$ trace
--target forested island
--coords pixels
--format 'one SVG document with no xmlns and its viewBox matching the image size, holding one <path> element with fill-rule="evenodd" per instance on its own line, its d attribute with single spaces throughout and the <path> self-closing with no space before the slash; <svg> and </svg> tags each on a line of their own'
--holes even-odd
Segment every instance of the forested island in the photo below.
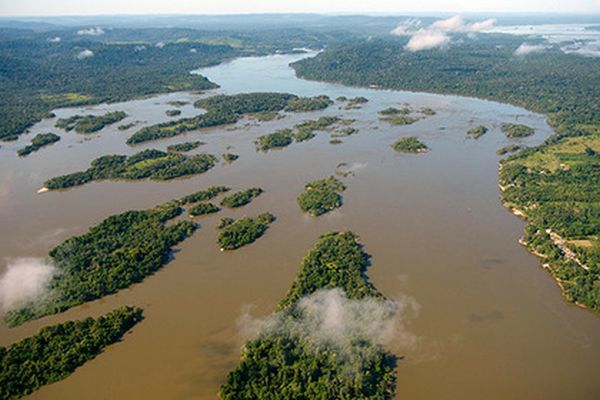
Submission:
<svg viewBox="0 0 600 400">
<path fill-rule="evenodd" d="M 270 224 L 275 221 L 275 217 L 269 213 L 263 213 L 256 217 L 243 217 L 237 220 L 221 220 L 219 224 L 221 230 L 218 236 L 217 241 L 222 250 L 234 250 L 246 245 L 252 243 L 262 236 L 267 230 Z"/>
<path fill-rule="evenodd" d="M 291 129 L 281 129 L 273 133 L 259 136 L 255 142 L 257 150 L 262 151 L 267 151 L 271 149 L 277 148 L 281 148 L 289 146 L 293 142 L 294 136 Z"/>
<path fill-rule="evenodd" d="M 191 156 L 187 156 L 179 153 L 167 152 L 151 149 L 147 149 L 130 156 L 122 155 L 111 155 L 103 156 L 92 161 L 91 167 L 86 170 L 52 178 L 44 183 L 44 187 L 49 190 L 63 189 L 84 184 L 94 180 L 119 179 L 139 180 L 143 179 L 166 180 L 202 173 L 207 171 L 215 165 L 217 158 L 213 155 L 205 153 Z"/>
<path fill-rule="evenodd" d="M 405 51 L 406 39 L 380 40 L 328 49 L 316 57 L 295 62 L 293 66 L 300 77 L 363 86 L 376 85 L 383 88 L 463 95 L 505 102 L 547 115 L 549 124 L 555 128 L 556 134 L 539 147 L 526 149 L 502 162 L 500 178 L 504 203 L 529 221 L 523 242 L 541 257 L 569 300 L 596 310 L 600 309 L 600 252 L 598 215 L 600 211 L 597 176 L 598 160 L 593 154 L 599 153 L 600 121 L 600 72 L 595 58 L 566 54 L 555 48 L 516 59 L 515 51 L 523 43 L 520 37 L 505 35 L 482 35 L 474 41 L 464 36 L 462 46 L 454 46 L 451 53 L 437 49 L 415 52 Z"/>
<path fill-rule="evenodd" d="M 299 196 L 297 200 L 301 210 L 314 216 L 318 216 L 338 208 L 342 205 L 342 196 L 339 194 L 346 189 L 345 185 L 338 179 L 333 176 L 327 178 L 313 181 L 306 184 L 303 192 Z"/>
<path fill-rule="evenodd" d="M 394 107 L 390 107 L 379 111 L 380 119 L 392 125 L 409 125 L 415 123 L 419 119 L 409 116 L 411 111 L 408 107 L 404 107 L 400 109 Z"/>
<path fill-rule="evenodd" d="M 198 203 L 190 208 L 189 211 L 190 216 L 194 217 L 204 215 L 215 213 L 221 210 L 220 209 L 220 208 L 215 205 L 211 203 Z"/>
<path fill-rule="evenodd" d="M 428 146 L 421 142 L 417 137 L 412 136 L 410 137 L 405 137 L 401 138 L 392 144 L 392 148 L 398 152 L 405 153 L 423 153 L 429 150 Z"/>
<path fill-rule="evenodd" d="M 274 394 L 278 394 L 277 398 L 296 399 L 391 399 L 395 391 L 395 358 L 369 337 L 358 336 L 349 339 L 346 347 L 340 349 L 335 342 L 317 340 L 312 332 L 301 329 L 264 329 L 256 338 L 246 342 L 240 363 L 228 376 L 220 391 L 220 398 L 224 400 L 250 400 L 272 398 Z M 301 300 L 323 289 L 338 289 L 349 299 L 358 300 L 385 299 L 367 280 L 365 273 L 369 263 L 369 257 L 363 250 L 356 235 L 351 232 L 331 232 L 321 236 L 315 245 L 305 256 L 300 267 L 300 271 L 289 292 L 280 302 L 275 316 L 282 326 L 302 326 L 302 318 L 307 318 Z"/>
<path fill-rule="evenodd" d="M 231 190 L 228 186 L 211 186 L 206 189 L 190 194 L 178 200 L 179 204 L 183 206 L 188 204 L 193 203 L 211 200 L 216 197 L 220 194 L 225 193 Z"/>
<path fill-rule="evenodd" d="M 535 130 L 528 126 L 521 124 L 504 123 L 500 126 L 502 130 L 508 138 L 521 138 L 530 136 L 534 134 Z"/>
<path fill-rule="evenodd" d="M 166 110 L 165 113 L 166 116 L 171 117 L 179 116 L 181 114 L 181 110 L 177 109 L 169 109 L 171 110 Z"/>
<path fill-rule="evenodd" d="M 90 115 L 77 115 L 63 119 L 58 120 L 55 125 L 58 128 L 68 131 L 74 130 L 78 133 L 91 133 L 96 132 L 104 128 L 105 126 L 113 124 L 122 120 L 127 117 L 127 114 L 121 111 L 117 111 L 115 112 L 111 112 L 100 116 Z"/>
<path fill-rule="evenodd" d="M 222 156 L 223 160 L 228 163 L 231 163 L 235 161 L 239 158 L 239 156 L 238 154 L 228 153 L 223 153 Z"/>
<path fill-rule="evenodd" d="M 142 280 L 157 271 L 169 261 L 172 248 L 192 234 L 197 228 L 193 222 L 187 221 L 171 222 L 184 211 L 180 204 L 184 202 L 185 198 L 179 201 L 172 201 L 144 211 L 129 211 L 108 217 L 99 224 L 89 229 L 87 233 L 67 239 L 49 252 L 49 261 L 56 270 L 48 285 L 47 294 L 43 299 L 33 300 L 18 308 L 7 312 L 4 317 L 9 326 L 15 326 L 30 320 L 65 311 L 70 308 L 114 293 Z"/>
<path fill-rule="evenodd" d="M 516 144 L 512 144 L 507 146 L 506 146 L 497 150 L 496 153 L 496 154 L 500 155 L 504 155 L 510 153 L 514 153 L 524 148 L 520 145 Z"/>
<path fill-rule="evenodd" d="M 175 144 L 167 146 L 167 151 L 170 152 L 188 152 L 197 148 L 206 143 L 199 141 L 193 141 L 191 142 L 187 142 Z"/>
<path fill-rule="evenodd" d="M 296 125 L 295 127 L 296 131 L 294 137 L 297 142 L 302 142 L 311 139 L 315 137 L 315 132 L 327 130 L 329 128 L 333 125 L 342 121 L 339 117 L 323 116 L 315 120 L 308 120 Z"/>
<path fill-rule="evenodd" d="M 31 140 L 31 144 L 17 150 L 17 155 L 21 157 L 25 156 L 42 148 L 56 142 L 60 140 L 60 136 L 53 133 L 46 133 L 44 134 L 38 134 Z"/>
<path fill-rule="evenodd" d="M 482 136 L 486 134 L 488 132 L 488 128 L 487 127 L 483 125 L 479 125 L 468 130 L 467 135 L 473 138 L 474 139 L 478 139 Z"/>
<path fill-rule="evenodd" d="M 98 355 L 108 346 L 118 341 L 134 326 L 142 320 L 143 316 L 141 308 L 127 307 L 122 307 L 95 319 L 89 318 L 78 321 L 70 321 L 46 327 L 42 329 L 35 335 L 7 347 L 0 347 L 0 399 L 16 399 L 29 394 L 43 386 L 66 378 L 86 362 L 93 359 Z"/>
<path fill-rule="evenodd" d="M 339 96 L 336 100 L 340 102 L 346 102 L 346 104 L 343 108 L 343 109 L 348 110 L 358 109 L 362 107 L 362 105 L 370 101 L 366 98 L 362 96 L 358 96 L 353 98 L 348 98 L 344 96 Z"/>
<path fill-rule="evenodd" d="M 237 192 L 231 195 L 224 197 L 222 201 L 221 200 L 221 205 L 225 206 L 229 208 L 235 208 L 243 206 L 249 203 L 264 192 L 262 188 L 257 187 L 253 187 L 246 190 Z"/>
<path fill-rule="evenodd" d="M 143 128 L 134 134 L 126 142 L 131 145 L 148 141 L 176 136 L 189 131 L 235 123 L 239 121 L 244 115 L 269 112 L 287 111 L 294 112 L 312 111 L 326 108 L 331 104 L 331 100 L 326 96 L 320 96 L 309 98 L 303 98 L 287 93 L 262 93 L 245 93 L 234 95 L 218 95 L 198 100 L 194 103 L 195 107 L 205 109 L 205 113 L 194 117 L 161 123 Z"/>
</svg>

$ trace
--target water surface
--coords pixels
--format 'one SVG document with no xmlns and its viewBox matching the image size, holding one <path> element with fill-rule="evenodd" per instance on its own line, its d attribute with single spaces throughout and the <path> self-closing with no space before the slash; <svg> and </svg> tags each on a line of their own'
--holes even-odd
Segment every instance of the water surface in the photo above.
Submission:
<svg viewBox="0 0 600 400">
<path fill-rule="evenodd" d="M 360 110 L 342 111 L 338 104 L 322 112 L 287 115 L 285 119 L 259 124 L 245 119 L 232 128 L 212 129 L 134 147 L 127 147 L 124 140 L 141 126 L 166 120 L 167 101 L 197 99 L 199 94 L 179 93 L 116 104 L 56 110 L 58 117 L 123 109 L 131 116 L 121 122 L 142 121 L 137 127 L 123 133 L 113 126 L 91 136 L 61 132 L 62 141 L 20 160 L 13 153 L 36 133 L 52 131 L 55 120 L 43 120 L 16 143 L 3 144 L 0 153 L 0 268 L 5 268 L 12 258 L 29 256 L 44 257 L 52 247 L 74 234 L 80 234 L 107 216 L 130 209 L 147 208 L 216 183 L 238 189 L 260 185 L 266 192 L 247 207 L 198 219 L 202 227 L 178 248 L 172 262 L 152 277 L 118 294 L 12 329 L 0 325 L 0 346 L 37 333 L 40 327 L 75 318 L 99 315 L 123 304 L 143 306 L 147 318 L 117 344 L 61 382 L 41 388 L 31 399 L 214 399 L 226 373 L 236 367 L 244 340 L 236 322 L 248 308 L 255 318 L 269 314 L 295 278 L 302 257 L 322 232 L 349 228 L 359 234 L 374 262 L 367 274 L 380 291 L 392 299 L 414 298 L 420 307 L 418 315 L 406 323 L 408 330 L 420 338 L 417 347 L 404 348 L 399 337 L 389 345 L 391 351 L 406 357 L 398 365 L 398 399 L 599 399 L 600 321 L 594 314 L 565 303 L 551 276 L 540 268 L 538 260 L 517 243 L 524 224 L 500 205 L 497 184 L 497 149 L 513 142 L 500 133 L 500 123 L 518 121 L 536 128 L 536 134 L 520 142 L 534 146 L 552 133 L 543 116 L 508 105 L 460 97 L 355 88 L 296 79 L 287 64 L 301 56 L 277 56 L 239 59 L 199 71 L 223 87 L 210 94 L 255 91 L 288 91 L 299 95 L 364 96 L 371 100 Z M 241 159 L 230 165 L 222 164 L 205 174 L 169 182 L 96 182 L 66 191 L 35 194 L 47 178 L 86 168 L 92 159 L 108 153 L 130 154 L 146 148 L 160 148 L 190 139 L 208 142 L 194 152 L 238 153 Z M 341 145 L 330 145 L 327 133 L 280 151 L 257 153 L 252 142 L 259 135 L 322 115 L 337 115 L 356 119 L 360 133 L 344 139 Z M 340 161 L 354 166 L 355 176 L 345 179 L 344 207 L 317 219 L 301 214 L 295 199 L 306 181 L 331 175 Z M 216 220 L 223 216 L 255 215 L 266 210 L 279 217 L 262 239 L 235 252 L 220 253 L 216 241 Z M 378 121 L 377 110 L 409 103 L 413 108 L 432 107 L 437 113 L 410 126 L 392 127 Z M 432 149 L 425 155 L 396 154 L 388 145 L 403 135 L 416 135 Z M 477 124 L 489 125 L 490 131 L 478 140 L 466 139 L 466 130 Z M 198 112 L 190 105 L 182 107 L 184 117 Z"/>
</svg>

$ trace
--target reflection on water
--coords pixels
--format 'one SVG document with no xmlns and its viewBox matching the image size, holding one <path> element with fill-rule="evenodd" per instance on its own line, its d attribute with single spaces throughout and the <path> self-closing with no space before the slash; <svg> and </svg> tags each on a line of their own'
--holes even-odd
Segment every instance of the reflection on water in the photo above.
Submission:
<svg viewBox="0 0 600 400">
<path fill-rule="evenodd" d="M 238 319 L 250 305 L 254 319 L 268 315 L 290 286 L 303 255 L 321 233 L 336 229 L 351 229 L 358 233 L 373 257 L 369 277 L 382 293 L 393 299 L 416 298 L 420 313 L 406 328 L 419 338 L 417 347 L 406 349 L 398 338 L 389 349 L 404 357 L 398 368 L 398 398 L 425 399 L 596 399 L 600 394 L 596 373 L 600 354 L 600 321 L 592 314 L 565 303 L 551 277 L 538 266 L 538 261 L 516 242 L 524 225 L 498 203 L 496 150 L 510 143 L 499 130 L 502 122 L 518 121 L 537 128 L 536 135 L 521 142 L 532 146 L 552 134 L 543 117 L 512 106 L 460 97 L 362 89 L 295 79 L 287 64 L 300 56 L 277 56 L 241 59 L 200 71 L 229 93 L 249 91 L 289 91 L 300 95 L 365 96 L 371 101 L 359 110 L 342 111 L 335 105 L 324 112 L 288 115 L 285 119 L 259 124 L 242 121 L 233 128 L 213 129 L 131 148 L 124 141 L 136 128 L 122 133 L 114 126 L 90 136 L 62 132 L 62 141 L 20 160 L 13 152 L 37 132 L 55 131 L 52 120 L 42 121 L 16 143 L 3 144 L 0 150 L 0 268 L 5 268 L 10 257 L 43 257 L 54 245 L 115 213 L 134 208 L 147 208 L 212 184 L 227 185 L 237 189 L 260 185 L 267 192 L 246 207 L 199 219 L 201 229 L 181 245 L 172 262 L 146 281 L 118 294 L 14 329 L 0 328 L 0 346 L 30 335 L 42 326 L 70 319 L 98 315 L 123 304 L 136 304 L 146 309 L 146 318 L 128 337 L 63 381 L 43 388 L 30 397 L 40 399 L 82 399 L 132 398 L 159 399 L 215 399 L 220 384 L 237 363 L 244 338 L 238 327 Z M 63 192 L 35 193 L 47 178 L 85 168 L 93 158 L 110 153 L 130 154 L 145 148 L 160 148 L 189 139 L 208 142 L 197 150 L 220 154 L 229 151 L 242 155 L 233 165 L 223 164 L 200 176 L 169 182 L 97 182 Z M 322 115 L 339 115 L 355 119 L 359 134 L 344 138 L 342 145 L 330 145 L 327 133 L 280 151 L 257 153 L 252 142 L 259 135 Z M 317 219 L 301 214 L 295 199 L 306 181 L 331 175 L 340 161 L 355 167 L 353 176 L 345 177 L 344 207 Z M 236 252 L 220 253 L 216 241 L 216 221 L 223 216 L 255 215 L 266 210 L 279 217 L 265 236 Z M 83 112 L 127 111 L 128 121 L 145 121 L 137 127 L 169 119 L 163 114 L 173 99 L 192 101 L 199 95 L 179 93 L 124 103 L 57 111 L 58 118 Z M 438 113 L 407 127 L 391 127 L 378 121 L 377 110 L 406 102 L 416 109 L 427 105 Z M 423 155 L 397 155 L 388 145 L 401 135 L 416 135 L 432 149 Z M 466 139 L 466 130 L 481 123 L 489 126 L 491 131 L 478 140 Z M 197 112 L 190 104 L 182 108 L 184 117 Z"/>
</svg>

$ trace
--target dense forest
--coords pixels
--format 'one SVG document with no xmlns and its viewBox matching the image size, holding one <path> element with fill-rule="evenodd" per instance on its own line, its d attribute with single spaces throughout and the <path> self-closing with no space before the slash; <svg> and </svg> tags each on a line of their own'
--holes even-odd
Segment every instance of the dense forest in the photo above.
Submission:
<svg viewBox="0 0 600 400">
<path fill-rule="evenodd" d="M 257 197 L 263 193 L 263 189 L 258 187 L 254 187 L 243 191 L 240 191 L 230 195 L 224 197 L 221 202 L 221 205 L 231 208 L 235 208 L 243 206 L 249 203 Z"/>
<path fill-rule="evenodd" d="M 221 230 L 219 233 L 217 240 L 222 250 L 233 250 L 254 242 L 266 232 L 270 224 L 275 221 L 275 217 L 269 213 L 263 213 L 256 217 L 243 217 L 235 221 L 226 220 L 224 224 L 220 221 Z"/>
<path fill-rule="evenodd" d="M 96 132 L 104 128 L 105 126 L 113 124 L 122 120 L 127 117 L 127 114 L 121 111 L 117 111 L 115 112 L 110 112 L 100 116 L 90 115 L 76 115 L 63 119 L 58 119 L 55 125 L 57 127 L 69 131 L 74 130 L 78 133 L 91 133 Z"/>
<path fill-rule="evenodd" d="M 221 388 L 220 395 L 222 400 L 264 399 L 391 399 L 395 391 L 394 357 L 385 351 L 379 344 L 364 338 L 357 338 L 350 342 L 349 348 L 341 350 L 331 343 L 317 341 L 303 329 L 271 331 L 267 329 L 260 333 L 258 337 L 247 342 L 239 366 L 228 375 L 226 382 Z M 299 274 L 288 293 L 278 306 L 277 315 L 282 326 L 292 325 L 305 317 L 300 300 L 323 289 L 339 289 L 350 299 L 384 298 L 367 280 L 364 274 L 369 264 L 369 257 L 358 242 L 358 237 L 351 232 L 331 232 L 321 236 L 302 261 Z"/>
<path fill-rule="evenodd" d="M 79 367 L 99 354 L 108 346 L 118 341 L 135 325 L 143 319 L 141 308 L 122 307 L 95 319 L 89 318 L 78 321 L 71 321 L 43 328 L 35 335 L 5 348 L 0 346 L 0 399 L 15 399 L 29 394 L 44 385 L 59 381 L 66 378 Z"/>
<path fill-rule="evenodd" d="M 187 142 L 175 144 L 167 146 L 167 151 L 172 152 L 188 152 L 197 148 L 204 144 L 204 142 L 198 141 L 194 141 L 192 142 Z"/>
<path fill-rule="evenodd" d="M 313 181 L 306 184 L 303 192 L 299 195 L 297 200 L 301 210 L 314 216 L 318 216 L 333 210 L 342 205 L 342 197 L 339 193 L 343 192 L 346 188 L 344 184 L 338 179 L 333 176 L 327 178 Z"/>
<path fill-rule="evenodd" d="M 283 148 L 288 146 L 293 143 L 294 137 L 291 129 L 283 128 L 285 129 L 280 129 L 272 133 L 259 136 L 255 141 L 256 149 L 260 151 L 267 151 L 271 149 Z"/>
<path fill-rule="evenodd" d="M 202 173 L 210 169 L 215 165 L 217 158 L 213 155 L 204 153 L 190 156 L 172 152 L 165 152 L 152 149 L 147 149 L 130 156 L 120 155 L 106 155 L 92 161 L 91 167 L 86 170 L 52 178 L 44 183 L 44 187 L 50 190 L 63 189 L 84 184 L 94 180 L 117 179 L 124 179 L 139 180 L 143 179 L 166 180 Z"/>
<path fill-rule="evenodd" d="M 404 137 L 399 139 L 392 144 L 392 148 L 398 152 L 405 153 L 421 153 L 426 152 L 429 150 L 428 146 L 423 143 L 416 137 L 411 136 L 409 137 Z"/>
<path fill-rule="evenodd" d="M 596 58 L 564 53 L 554 47 L 522 57 L 515 55 L 515 51 L 522 43 L 522 37 L 486 34 L 472 37 L 465 35 L 452 45 L 451 51 L 436 49 L 413 52 L 405 50 L 406 39 L 377 40 L 326 50 L 314 58 L 299 61 L 292 65 L 299 77 L 364 86 L 373 85 L 384 88 L 464 95 L 505 102 L 547 115 L 549 124 L 555 128 L 556 134 L 540 146 L 523 150 L 503 161 L 500 176 L 505 204 L 523 214 L 529 223 L 523 242 L 543 258 L 569 300 L 594 309 L 600 309 L 600 227 L 597 220 L 600 213 L 597 173 L 600 163 L 597 155 L 600 151 L 600 69 Z M 533 133 L 528 129 L 519 129 L 518 135 Z M 510 147 L 498 151 L 503 154 L 516 149 Z"/>
<path fill-rule="evenodd" d="M 239 51 L 226 45 L 209 45 L 198 43 L 169 43 L 161 47 L 150 44 L 133 43 L 129 44 L 103 43 L 81 38 L 77 41 L 48 42 L 45 35 L 34 35 L 21 38 L 5 39 L 0 35 L 0 138 L 6 140 L 14 138 L 40 119 L 48 117 L 51 110 L 55 108 L 126 100 L 150 94 L 186 90 L 204 90 L 217 87 L 200 75 L 189 74 L 190 70 L 220 62 L 225 58 L 238 55 Z"/>
<path fill-rule="evenodd" d="M 171 137 L 202 128 L 206 128 L 235 123 L 241 119 L 243 115 L 284 111 L 299 112 L 316 110 L 328 107 L 332 103 L 327 96 L 319 96 L 308 98 L 303 98 L 287 93 L 262 93 L 245 93 L 233 95 L 218 95 L 198 100 L 194 103 L 195 107 L 205 109 L 206 113 L 191 117 L 157 124 L 142 128 L 128 139 L 127 143 L 131 145 L 158 139 Z"/>
<path fill-rule="evenodd" d="M 44 147 L 56 142 L 60 140 L 60 136 L 53 133 L 46 133 L 44 134 L 38 134 L 31 140 L 31 144 L 17 150 L 17 155 L 21 157 L 25 156 L 31 153 L 39 150 Z"/>
<path fill-rule="evenodd" d="M 169 261 L 172 247 L 184 240 L 196 230 L 196 225 L 189 221 L 171 222 L 171 220 L 182 213 L 183 209 L 180 205 L 183 199 L 160 205 L 152 209 L 141 211 L 129 211 L 109 217 L 80 236 L 76 236 L 68 239 L 50 251 L 48 261 L 56 269 L 47 288 L 47 294 L 41 299 L 32 301 L 19 308 L 7 312 L 4 317 L 9 326 L 13 326 L 47 315 L 58 313 L 81 304 L 116 292 L 142 280 L 155 272 Z"/>
</svg>

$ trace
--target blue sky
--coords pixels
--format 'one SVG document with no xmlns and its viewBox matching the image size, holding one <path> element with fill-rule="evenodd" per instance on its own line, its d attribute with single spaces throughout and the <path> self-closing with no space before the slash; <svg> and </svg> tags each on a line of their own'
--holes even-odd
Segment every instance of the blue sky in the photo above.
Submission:
<svg viewBox="0 0 600 400">
<path fill-rule="evenodd" d="M 459 2 L 455 0 L 425 0 L 421 1 L 373 0 L 366 1 L 336 0 L 303 0 L 299 1 L 269 0 L 148 0 L 141 1 L 106 0 L 0 0 L 0 16 L 81 15 L 118 14 L 214 14 L 280 12 L 308 12 L 331 13 L 340 12 L 367 13 L 382 13 L 425 12 L 441 11 L 448 12 L 546 12 L 590 13 L 600 13 L 600 0 L 463 0 Z"/>
</svg>

